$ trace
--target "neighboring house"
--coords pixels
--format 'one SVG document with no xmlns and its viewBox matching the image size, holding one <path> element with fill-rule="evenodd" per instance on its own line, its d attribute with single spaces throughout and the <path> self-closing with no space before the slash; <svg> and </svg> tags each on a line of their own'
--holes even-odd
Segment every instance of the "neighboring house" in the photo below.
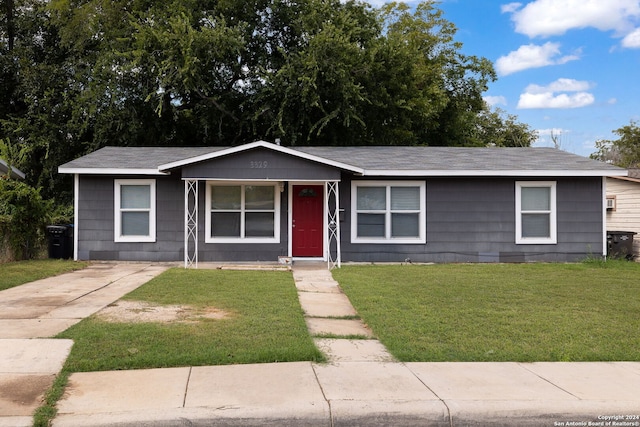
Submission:
<svg viewBox="0 0 640 427">
<path fill-rule="evenodd" d="M 25 178 L 25 174 L 21 171 L 15 167 L 11 167 L 11 178 L 16 179 L 24 180 Z M 8 164 L 2 159 L 0 159 L 0 176 L 5 176 L 7 173 L 9 169 Z"/>
<path fill-rule="evenodd" d="M 633 237 L 633 253 L 636 257 L 640 254 L 640 177 L 634 178 L 630 176 L 637 176 L 631 169 L 629 172 L 630 177 L 611 177 L 607 178 L 606 196 L 607 200 L 607 230 L 612 231 L 631 232 L 625 237 L 623 233 L 622 238 L 632 237 L 634 232 L 639 234 Z"/>
<path fill-rule="evenodd" d="M 75 259 L 90 260 L 183 261 L 188 266 L 207 261 L 276 261 L 279 257 L 326 260 L 331 267 L 343 261 L 370 262 L 486 262 L 571 261 L 606 254 L 605 213 L 605 184 L 607 176 L 626 176 L 626 170 L 555 149 L 547 148 L 361 147 L 286 147 L 260 141 L 230 148 L 209 147 L 191 148 L 107 147 L 60 166 L 60 173 L 75 174 Z"/>
</svg>

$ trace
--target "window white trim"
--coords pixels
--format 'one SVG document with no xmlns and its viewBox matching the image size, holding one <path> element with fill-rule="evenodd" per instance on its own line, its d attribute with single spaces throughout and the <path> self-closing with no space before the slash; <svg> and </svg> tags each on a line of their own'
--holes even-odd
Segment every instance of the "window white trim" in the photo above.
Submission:
<svg viewBox="0 0 640 427">
<path fill-rule="evenodd" d="M 351 186 L 351 243 L 392 244 L 426 244 L 426 181 L 352 181 Z M 392 210 L 390 205 L 391 201 L 390 193 L 392 187 L 418 187 L 420 196 L 419 207 L 419 211 L 401 211 L 404 212 L 413 212 L 419 214 L 418 224 L 419 228 L 419 235 L 415 237 L 401 237 L 395 238 L 391 236 L 391 229 L 392 223 L 391 218 Z M 358 222 L 357 195 L 358 188 L 364 187 L 386 187 L 386 208 L 378 213 L 385 215 L 385 237 L 362 237 L 358 236 Z"/>
<path fill-rule="evenodd" d="M 516 181 L 515 190 L 516 203 L 515 210 L 516 234 L 515 239 L 516 244 L 557 244 L 557 219 L 556 196 L 556 181 Z M 522 188 L 543 187 L 550 189 L 550 210 L 522 211 Z M 522 237 L 522 215 L 527 213 L 544 214 L 549 214 L 549 237 Z"/>
<path fill-rule="evenodd" d="M 156 181 L 153 179 L 116 179 L 114 182 L 114 242 L 156 242 Z M 126 236 L 122 235 L 122 228 L 121 213 L 124 211 L 121 208 L 121 187 L 129 185 L 148 185 L 150 188 L 150 207 L 147 209 L 128 209 L 125 211 L 130 211 L 149 212 L 149 235 L 135 235 Z"/>
<path fill-rule="evenodd" d="M 280 197 L 279 182 L 269 181 L 248 182 L 244 181 L 233 182 L 227 181 L 207 181 L 205 203 L 205 243 L 280 243 L 280 224 L 281 220 L 280 215 Z M 211 217 L 211 186 L 240 186 L 242 189 L 241 194 L 242 199 L 240 212 L 241 214 L 241 237 L 211 237 L 212 228 Z M 244 188 L 251 185 L 269 187 L 273 188 L 274 194 L 274 237 L 244 237 L 245 206 L 244 201 L 245 193 Z"/>
</svg>

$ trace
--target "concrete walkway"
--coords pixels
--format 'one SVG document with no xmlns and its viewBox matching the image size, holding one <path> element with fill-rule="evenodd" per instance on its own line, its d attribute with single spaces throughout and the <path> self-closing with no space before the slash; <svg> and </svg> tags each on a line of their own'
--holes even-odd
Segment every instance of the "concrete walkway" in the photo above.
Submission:
<svg viewBox="0 0 640 427">
<path fill-rule="evenodd" d="M 52 424 L 56 427 L 87 426 L 175 426 L 180 425 L 271 426 L 526 426 L 611 425 L 640 426 L 640 367 L 640 362 L 598 363 L 400 363 L 395 361 L 376 339 L 366 327 L 358 319 L 351 305 L 323 265 L 300 264 L 294 265 L 293 274 L 310 331 L 331 361 L 325 364 L 305 362 L 197 367 L 82 373 L 72 374 L 65 394 L 58 404 L 58 415 Z M 0 419 L 0 426 L 28 425 L 15 423 L 20 418 Z M 42 366 L 41 371 L 57 371 L 60 365 Z M 35 361 L 19 362 L 15 359 L 16 365 L 39 366 Z M 31 350 L 29 354 L 40 355 L 48 349 Z"/>
<path fill-rule="evenodd" d="M 308 328 L 318 348 L 324 352 L 330 362 L 363 362 L 367 361 L 384 362 L 389 362 L 394 360 L 390 353 L 375 339 L 371 330 L 358 318 L 357 313 L 324 264 L 312 263 L 295 263 L 293 270 L 293 274 L 301 306 L 305 314 L 305 320 Z"/>
<path fill-rule="evenodd" d="M 145 264 L 121 264 L 105 263 L 91 265 L 85 269 L 29 283 L 0 292 L 0 427 L 31 426 L 33 413 L 40 406 L 44 395 L 61 369 L 73 345 L 72 340 L 41 339 L 54 336 L 88 316 L 98 311 L 149 280 L 167 268 L 166 266 Z"/>
</svg>

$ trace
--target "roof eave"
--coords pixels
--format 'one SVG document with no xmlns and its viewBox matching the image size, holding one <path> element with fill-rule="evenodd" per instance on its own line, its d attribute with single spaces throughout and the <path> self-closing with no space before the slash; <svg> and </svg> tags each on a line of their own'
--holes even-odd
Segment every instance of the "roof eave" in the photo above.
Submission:
<svg viewBox="0 0 640 427">
<path fill-rule="evenodd" d="M 100 175 L 159 175 L 161 176 L 170 175 L 170 172 L 161 171 L 157 169 L 129 169 L 107 168 L 90 168 L 58 167 L 58 173 L 69 174 Z"/>
<path fill-rule="evenodd" d="M 464 177 L 476 176 L 499 177 L 511 177 L 515 176 L 530 177 L 585 177 L 626 176 L 627 172 L 623 170 L 619 172 L 615 171 L 593 170 L 364 170 L 364 176 L 384 176 L 388 177 L 395 176 L 417 177 L 421 176 Z"/>
</svg>

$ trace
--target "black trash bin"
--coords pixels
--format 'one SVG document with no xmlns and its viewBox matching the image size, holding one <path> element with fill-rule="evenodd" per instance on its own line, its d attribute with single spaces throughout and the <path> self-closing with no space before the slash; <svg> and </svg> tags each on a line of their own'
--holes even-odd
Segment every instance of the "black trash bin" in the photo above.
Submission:
<svg viewBox="0 0 640 427">
<path fill-rule="evenodd" d="M 60 259 L 68 259 L 73 257 L 73 226 L 69 225 L 51 225 L 46 227 L 48 239 L 48 254 L 49 258 Z"/>
<path fill-rule="evenodd" d="M 607 253 L 608 257 L 622 259 L 632 260 L 635 256 L 633 249 L 633 242 L 636 232 L 624 231 L 607 231 L 607 245 L 608 249 Z"/>
</svg>

